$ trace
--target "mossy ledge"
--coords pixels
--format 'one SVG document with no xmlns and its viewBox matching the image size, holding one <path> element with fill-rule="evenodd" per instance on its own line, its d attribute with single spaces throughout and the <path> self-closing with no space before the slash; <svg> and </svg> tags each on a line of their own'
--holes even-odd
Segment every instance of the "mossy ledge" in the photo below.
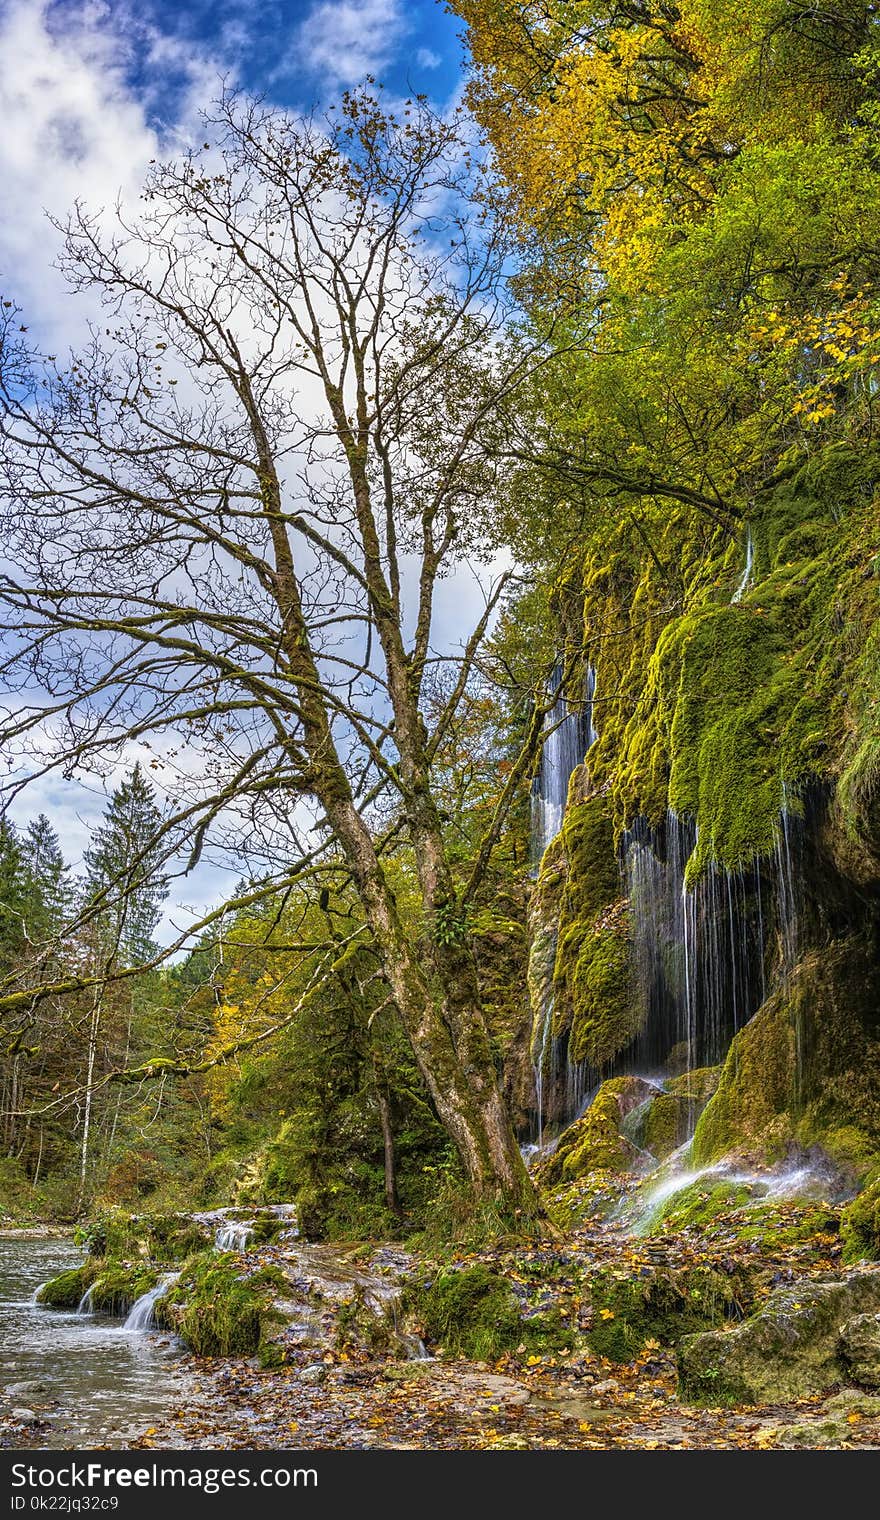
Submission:
<svg viewBox="0 0 880 1520">
<path fill-rule="evenodd" d="M 210 1251 L 189 1260 L 179 1278 L 157 1302 L 155 1312 L 157 1325 L 176 1332 L 196 1355 L 211 1357 L 248 1356 L 257 1353 L 272 1329 L 283 1323 L 283 1315 L 275 1308 L 275 1300 L 284 1293 L 287 1284 L 283 1273 L 276 1266 L 250 1270 L 238 1253 Z"/>
</svg>

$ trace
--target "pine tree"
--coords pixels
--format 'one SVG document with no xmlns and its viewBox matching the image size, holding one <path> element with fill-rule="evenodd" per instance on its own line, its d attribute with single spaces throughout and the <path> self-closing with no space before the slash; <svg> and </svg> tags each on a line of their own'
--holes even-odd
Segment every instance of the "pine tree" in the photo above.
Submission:
<svg viewBox="0 0 880 1520">
<path fill-rule="evenodd" d="M 155 954 L 154 933 L 167 892 L 168 880 L 159 868 L 155 839 L 162 819 L 152 789 L 144 777 L 138 763 L 113 794 L 92 843 L 85 853 L 85 902 L 96 904 L 102 952 L 122 965 L 135 965 Z"/>
<path fill-rule="evenodd" d="M 64 861 L 58 836 L 45 814 L 31 821 L 19 847 L 23 880 L 22 889 L 27 900 L 26 916 L 28 936 L 35 945 L 43 944 L 61 930 L 70 905 L 71 893 L 70 869 Z"/>
</svg>

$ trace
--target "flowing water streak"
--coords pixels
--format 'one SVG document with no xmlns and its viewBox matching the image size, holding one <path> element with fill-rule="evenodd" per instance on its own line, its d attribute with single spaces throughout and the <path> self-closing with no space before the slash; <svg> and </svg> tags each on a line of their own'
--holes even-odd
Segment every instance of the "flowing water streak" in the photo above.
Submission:
<svg viewBox="0 0 880 1520">
<path fill-rule="evenodd" d="M 537 1144 L 539 1152 L 543 1147 L 543 1134 L 545 1090 L 544 1086 L 545 1074 L 548 1058 L 548 1041 L 552 1041 L 552 1027 L 554 999 L 551 989 L 545 1000 L 541 1036 L 534 1068 L 537 1117 Z M 552 1049 L 550 1053 L 552 1059 Z"/>
<path fill-rule="evenodd" d="M 745 565 L 739 581 L 731 599 L 732 604 L 739 603 L 749 586 L 751 579 L 754 562 L 754 543 L 750 527 L 747 532 Z"/>
<path fill-rule="evenodd" d="M 76 1312 L 79 1315 L 90 1315 L 94 1312 L 93 1307 L 93 1297 L 95 1285 L 93 1282 L 86 1290 L 79 1302 Z"/>
<path fill-rule="evenodd" d="M 698 839 L 694 822 L 668 811 L 662 828 L 655 830 L 639 819 L 623 840 L 624 864 L 632 916 L 634 973 L 644 1011 L 643 1029 L 631 1056 L 648 1069 L 664 1066 L 678 1046 L 675 1065 L 693 1067 L 718 1063 L 736 1031 L 752 1016 L 764 999 L 764 920 L 761 893 L 761 863 L 731 871 L 710 865 L 691 886 L 686 883 L 687 866 Z"/>
<path fill-rule="evenodd" d="M 544 722 L 545 736 L 538 771 L 533 784 L 531 803 L 531 845 L 533 870 L 537 872 L 542 856 L 561 828 L 572 772 L 582 763 L 587 752 L 597 737 L 593 721 L 593 707 L 595 696 L 595 669 L 588 665 L 583 700 L 573 704 L 560 692 L 563 672 L 561 664 L 556 666 L 550 681 L 551 694 L 558 693 L 553 706 L 547 714 Z"/>
<path fill-rule="evenodd" d="M 142 1295 L 133 1305 L 123 1326 L 124 1332 L 142 1334 L 155 1327 L 155 1305 L 164 1294 L 179 1278 L 181 1272 L 173 1272 L 164 1275 L 154 1287 Z"/>
</svg>

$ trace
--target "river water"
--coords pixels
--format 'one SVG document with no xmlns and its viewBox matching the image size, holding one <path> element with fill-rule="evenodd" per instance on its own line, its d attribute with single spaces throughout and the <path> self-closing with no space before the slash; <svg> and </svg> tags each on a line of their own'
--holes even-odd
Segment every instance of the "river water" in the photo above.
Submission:
<svg viewBox="0 0 880 1520">
<path fill-rule="evenodd" d="M 191 1384 L 181 1361 L 179 1344 L 172 1337 L 124 1332 L 121 1320 L 43 1308 L 33 1302 L 36 1289 L 51 1276 L 83 1261 L 83 1253 L 69 1240 L 33 1236 L 14 1238 L 0 1236 L 0 1412 L 8 1420 L 14 1409 L 33 1410 L 47 1424 L 23 1429 L 20 1440 L 7 1433 L 6 1444 L 81 1450 L 97 1446 L 120 1446 L 186 1402 Z"/>
</svg>

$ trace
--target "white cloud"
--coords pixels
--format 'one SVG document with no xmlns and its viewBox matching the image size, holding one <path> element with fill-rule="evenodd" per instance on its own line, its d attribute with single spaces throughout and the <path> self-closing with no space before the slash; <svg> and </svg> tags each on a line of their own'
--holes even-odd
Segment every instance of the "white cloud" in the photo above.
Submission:
<svg viewBox="0 0 880 1520">
<path fill-rule="evenodd" d="M 34 0 L 15 0 L 0 22 L 0 110 L 4 124 L 0 153 L 0 265 L 4 286 L 22 302 L 47 336 L 62 333 L 71 315 L 61 279 L 48 268 L 58 239 L 46 222 L 46 211 L 61 217 L 79 195 L 97 206 L 112 205 L 119 192 L 131 195 L 157 145 L 140 109 L 125 89 L 122 73 L 123 51 L 118 38 L 99 23 L 100 15 L 93 6 L 81 10 L 64 33 L 49 34 L 45 7 Z"/>
<path fill-rule="evenodd" d="M 275 73 L 275 78 L 306 73 L 319 77 L 324 85 L 351 86 L 380 71 L 392 60 L 408 28 L 401 0 L 318 0 L 299 28 L 293 44 Z"/>
<path fill-rule="evenodd" d="M 429 70 L 437 69 L 442 61 L 441 55 L 426 47 L 419 47 L 416 53 L 416 61 L 420 67 Z"/>
</svg>

